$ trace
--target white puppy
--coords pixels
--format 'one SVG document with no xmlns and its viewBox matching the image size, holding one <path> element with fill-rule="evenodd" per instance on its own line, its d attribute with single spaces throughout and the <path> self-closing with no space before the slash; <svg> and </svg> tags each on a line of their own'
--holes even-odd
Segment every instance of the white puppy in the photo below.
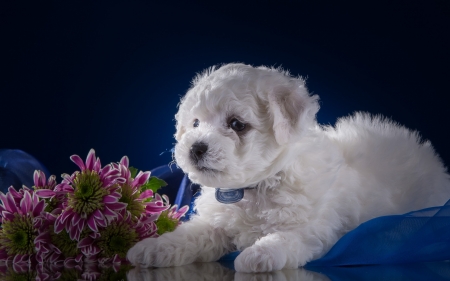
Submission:
<svg viewBox="0 0 450 281">
<path fill-rule="evenodd" d="M 361 223 L 377 216 L 402 213 L 431 206 L 443 205 L 450 196 L 450 176 L 428 141 L 422 142 L 417 133 L 381 117 L 360 113 L 339 120 L 335 127 L 318 125 L 315 116 L 319 108 L 318 96 L 309 94 L 303 79 L 290 76 L 288 72 L 278 69 L 237 64 L 228 64 L 217 69 L 213 67 L 196 77 L 191 88 L 182 100 L 176 117 L 177 123 L 175 160 L 192 181 L 203 185 L 201 196 L 195 201 L 197 213 L 189 222 L 183 224 L 173 232 L 139 242 L 128 252 L 128 258 L 134 265 L 163 267 L 181 265 L 199 261 L 215 261 L 228 252 L 238 250 L 243 252 L 235 259 L 235 270 L 243 272 L 263 272 L 298 267 L 325 254 L 338 239 Z M 216 193 L 216 188 L 233 189 L 248 187 L 241 201 L 229 204 L 219 202 L 215 197 L 228 197 L 224 192 Z M 238 201 L 240 190 L 231 200 Z"/>
</svg>

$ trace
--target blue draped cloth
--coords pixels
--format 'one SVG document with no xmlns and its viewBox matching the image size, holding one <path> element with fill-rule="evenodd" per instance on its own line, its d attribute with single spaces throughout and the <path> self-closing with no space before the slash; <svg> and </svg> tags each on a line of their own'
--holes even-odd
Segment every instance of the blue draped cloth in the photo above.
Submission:
<svg viewBox="0 0 450 281">
<path fill-rule="evenodd" d="M 0 191 L 6 194 L 8 186 L 14 186 L 18 190 L 24 185 L 30 188 L 34 185 L 33 178 L 33 174 L 35 170 L 40 170 L 44 172 L 47 178 L 51 176 L 45 166 L 32 156 L 21 150 L 13 149 L 0 149 Z"/>
<path fill-rule="evenodd" d="M 383 216 L 367 221 L 345 235 L 335 244 L 325 256 L 317 260 L 310 262 L 307 266 L 337 266 L 403 264 L 410 263 L 440 261 L 450 260 L 450 200 L 444 206 L 429 208 L 412 212 L 402 215 Z"/>
<path fill-rule="evenodd" d="M 336 280 L 347 280 L 347 273 L 356 271 L 345 270 L 347 266 L 405 264 L 442 261 L 450 260 L 450 201 L 444 205 L 411 212 L 406 214 L 380 217 L 367 221 L 345 235 L 334 245 L 326 255 L 319 259 L 312 261 L 306 265 L 307 269 L 321 272 L 325 269 L 330 274 L 344 275 L 343 279 L 336 278 Z M 11 185 L 20 188 L 22 184 L 32 187 L 33 173 L 36 168 L 42 170 L 49 176 L 48 172 L 42 164 L 31 156 L 20 150 L 4 150 L 0 151 L 0 190 L 4 192 Z M 185 174 L 174 165 L 170 167 L 167 165 L 152 169 L 152 174 L 166 181 L 169 184 L 158 192 L 168 195 L 171 203 L 179 206 L 190 205 L 190 210 L 183 219 L 188 221 L 193 212 L 193 200 L 199 193 L 199 186 L 191 183 Z M 221 261 L 233 261 L 240 252 L 235 252 L 222 257 Z M 444 275 L 450 276 L 448 269 Z M 371 267 L 375 272 L 377 267 Z M 329 269 L 334 266 L 337 269 Z"/>
</svg>

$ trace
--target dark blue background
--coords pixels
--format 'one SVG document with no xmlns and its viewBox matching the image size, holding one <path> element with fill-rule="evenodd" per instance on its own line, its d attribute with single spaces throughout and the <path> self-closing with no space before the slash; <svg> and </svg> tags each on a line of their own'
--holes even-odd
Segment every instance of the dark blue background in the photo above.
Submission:
<svg viewBox="0 0 450 281">
<path fill-rule="evenodd" d="M 360 110 L 383 114 L 415 130 L 419 130 L 425 139 L 430 139 L 446 164 L 450 166 L 448 82 L 450 75 L 450 0 L 408 1 L 286 1 L 121 1 L 1 1 L 0 6 L 0 70 L 0 148 L 19 148 L 36 157 L 58 176 L 64 172 L 73 172 L 77 167 L 68 158 L 75 153 L 85 158 L 90 148 L 95 148 L 103 163 L 120 160 L 123 155 L 128 155 L 133 166 L 146 170 L 171 162 L 171 153 L 159 154 L 173 146 L 174 117 L 180 97 L 186 92 L 195 73 L 217 63 L 240 62 L 256 65 L 281 65 L 296 75 L 308 76 L 308 89 L 321 97 L 321 109 L 317 117 L 321 123 L 334 124 L 337 118 Z"/>
</svg>

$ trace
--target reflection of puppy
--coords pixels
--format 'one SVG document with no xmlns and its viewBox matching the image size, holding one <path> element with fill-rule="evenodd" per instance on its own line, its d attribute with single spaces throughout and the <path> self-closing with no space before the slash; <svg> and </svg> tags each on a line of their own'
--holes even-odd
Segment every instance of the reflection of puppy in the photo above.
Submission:
<svg viewBox="0 0 450 281">
<path fill-rule="evenodd" d="M 235 272 L 232 270 L 223 266 L 219 263 L 216 263 L 194 263 L 173 268 L 161 268 L 153 269 L 135 268 L 130 270 L 127 274 L 127 280 L 130 281 L 191 281 L 193 280 L 198 281 L 209 281 L 213 280 L 230 281 L 235 280 Z"/>
<path fill-rule="evenodd" d="M 445 203 L 450 189 L 449 176 L 429 142 L 420 142 L 418 134 L 383 118 L 361 113 L 339 120 L 335 127 L 318 125 L 315 116 L 319 108 L 318 97 L 309 95 L 302 79 L 292 77 L 285 71 L 263 67 L 256 68 L 241 64 L 228 64 L 197 76 L 193 86 L 182 100 L 176 117 L 177 124 L 175 156 L 177 163 L 189 176 L 192 181 L 203 185 L 201 196 L 196 201 L 197 215 L 171 233 L 142 241 L 129 251 L 128 258 L 132 263 L 146 266 L 166 266 L 187 264 L 196 261 L 215 261 L 225 253 L 235 250 L 243 251 L 235 261 L 235 270 L 246 272 L 274 271 L 284 268 L 295 268 L 321 256 L 344 234 L 366 220 L 377 216 L 402 213 L 412 210 Z M 219 203 L 215 197 L 215 188 L 230 189 L 248 187 L 242 200 L 232 204 Z"/>
<path fill-rule="evenodd" d="M 299 281 L 330 281 L 327 277 L 319 273 L 306 270 L 302 268 L 298 269 L 284 269 L 279 271 L 262 273 L 247 273 L 235 272 L 232 270 L 223 266 L 219 263 L 215 262 L 209 263 L 194 263 L 177 267 L 163 268 L 132 268 L 127 274 L 127 280 L 130 281 L 191 281 L 209 281 L 213 280 L 228 281 L 246 281 L 250 280 L 255 281 L 267 281 L 271 280 L 278 281 Z"/>
</svg>

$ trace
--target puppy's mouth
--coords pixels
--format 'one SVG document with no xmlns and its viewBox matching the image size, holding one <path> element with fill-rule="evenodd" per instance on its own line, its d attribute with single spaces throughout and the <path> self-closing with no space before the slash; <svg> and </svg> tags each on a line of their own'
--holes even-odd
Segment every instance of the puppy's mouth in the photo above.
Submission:
<svg viewBox="0 0 450 281">
<path fill-rule="evenodd" d="M 221 168 L 221 165 L 217 165 L 221 155 L 220 151 L 212 150 L 210 146 L 204 142 L 194 142 L 190 148 L 189 153 L 189 159 L 191 164 L 195 169 L 203 174 L 221 173 L 221 171 L 216 168 Z"/>
</svg>

